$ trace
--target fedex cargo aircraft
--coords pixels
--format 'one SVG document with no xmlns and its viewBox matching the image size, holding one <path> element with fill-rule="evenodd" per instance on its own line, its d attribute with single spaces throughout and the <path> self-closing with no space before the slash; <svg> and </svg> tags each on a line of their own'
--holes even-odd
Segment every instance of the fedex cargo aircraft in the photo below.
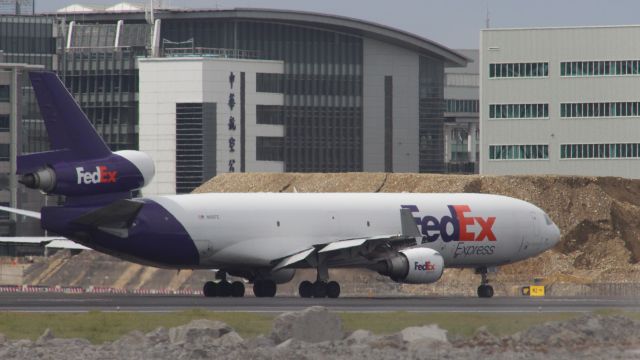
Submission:
<svg viewBox="0 0 640 360">
<path fill-rule="evenodd" d="M 253 284 L 253 293 L 259 297 L 273 297 L 278 284 L 291 281 L 296 269 L 311 268 L 318 270 L 315 282 L 304 281 L 298 286 L 301 297 L 339 297 L 340 285 L 329 278 L 328 268 L 367 268 L 402 283 L 425 284 L 438 281 L 445 267 L 472 268 L 481 276 L 478 297 L 492 297 L 493 291 L 486 273 L 499 266 L 535 256 L 555 245 L 560 239 L 560 231 L 543 210 L 527 202 L 504 196 L 481 194 L 359 193 L 221 193 L 134 197 L 133 193 L 150 182 L 154 174 L 154 163 L 150 157 L 139 151 L 110 151 L 73 98 L 55 74 L 47 72 L 31 72 L 30 76 L 51 142 L 51 151 L 19 156 L 17 173 L 25 186 L 65 197 L 65 205 L 44 207 L 40 212 L 3 208 L 8 211 L 39 218 L 44 229 L 68 238 L 93 249 L 137 263 L 171 269 L 217 269 L 216 279 L 203 285 L 204 296 L 243 296 L 246 290 L 242 281 L 228 282 L 227 275 L 244 278 Z"/>
</svg>

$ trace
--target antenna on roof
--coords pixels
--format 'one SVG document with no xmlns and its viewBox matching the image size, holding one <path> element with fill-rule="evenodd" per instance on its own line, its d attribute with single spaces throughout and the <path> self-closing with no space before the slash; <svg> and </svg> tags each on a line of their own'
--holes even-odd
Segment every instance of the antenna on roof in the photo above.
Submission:
<svg viewBox="0 0 640 360">
<path fill-rule="evenodd" d="M 489 7 L 489 3 L 487 0 L 486 7 L 486 13 L 485 26 L 488 30 L 490 27 L 490 14 Z"/>
</svg>

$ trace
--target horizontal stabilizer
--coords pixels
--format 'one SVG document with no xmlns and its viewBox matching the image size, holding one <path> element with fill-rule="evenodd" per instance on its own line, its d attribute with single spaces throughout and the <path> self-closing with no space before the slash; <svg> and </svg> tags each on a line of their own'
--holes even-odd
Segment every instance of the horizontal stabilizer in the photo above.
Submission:
<svg viewBox="0 0 640 360">
<path fill-rule="evenodd" d="M 58 162 L 72 161 L 75 160 L 74 155 L 70 150 L 65 149 L 63 150 L 58 150 L 22 155 L 17 156 L 17 168 L 16 172 L 18 175 L 22 175 L 34 172 L 46 166 Z"/>
<path fill-rule="evenodd" d="M 109 205 L 81 216 L 72 222 L 76 224 L 94 227 L 125 228 L 129 228 L 143 206 L 145 203 L 124 199 L 123 200 L 119 200 Z"/>
<path fill-rule="evenodd" d="M 3 211 L 17 214 L 33 218 L 40 219 L 41 219 L 41 215 L 40 212 L 26 210 L 8 207 L 2 206 L 0 206 L 0 211 Z"/>
</svg>

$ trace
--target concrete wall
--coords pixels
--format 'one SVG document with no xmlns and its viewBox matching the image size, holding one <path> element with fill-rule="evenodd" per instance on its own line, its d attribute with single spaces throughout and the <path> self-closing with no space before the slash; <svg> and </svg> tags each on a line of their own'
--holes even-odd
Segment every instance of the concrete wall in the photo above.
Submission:
<svg viewBox="0 0 640 360">
<path fill-rule="evenodd" d="M 384 117 L 385 95 L 385 76 L 393 76 L 393 172 L 418 172 L 419 149 L 418 126 L 419 114 L 418 91 L 419 57 L 417 53 L 409 50 L 368 38 L 363 38 L 363 47 L 363 168 L 364 172 L 385 171 L 385 121 Z"/>
<path fill-rule="evenodd" d="M 241 73 L 245 71 L 245 149 L 246 171 L 283 171 L 283 163 L 272 161 L 256 161 L 256 136 L 283 136 L 283 125 L 256 125 L 256 105 L 283 105 L 283 94 L 256 93 L 256 73 L 282 73 L 284 65 L 279 61 L 203 58 L 149 58 L 139 60 L 140 88 L 139 94 L 140 128 L 140 150 L 149 154 L 156 163 L 156 174 L 154 179 L 143 191 L 145 195 L 176 193 L 176 103 L 216 103 L 216 173 L 229 172 L 229 160 L 235 160 L 235 171 L 240 171 L 240 160 L 242 145 L 240 139 L 240 109 L 241 105 L 240 88 Z M 229 116 L 234 116 L 237 130 L 230 130 L 228 126 Z M 228 105 L 229 93 L 234 93 L 236 105 L 231 109 Z M 228 146 L 231 135 L 236 141 L 235 151 L 231 153 Z M 236 77 L 232 89 L 230 85 L 229 76 L 232 71 Z"/>
<path fill-rule="evenodd" d="M 640 161 L 636 159 L 584 159 L 560 160 L 560 144 L 640 142 L 640 121 L 637 117 L 585 118 L 560 118 L 560 104 L 571 102 L 595 102 L 640 101 L 640 75 L 560 77 L 560 65 L 561 61 L 618 60 L 640 60 L 640 26 L 620 26 L 616 27 L 602 27 L 484 30 L 481 35 L 481 104 L 481 174 L 548 174 L 614 176 L 640 178 Z M 489 160 L 488 150 L 490 144 L 549 144 L 549 160 Z M 504 119 L 488 120 L 489 104 L 515 104 L 520 103 L 549 103 L 549 119 Z M 549 76 L 532 78 L 505 78 L 489 79 L 489 63 L 549 62 Z"/>
</svg>

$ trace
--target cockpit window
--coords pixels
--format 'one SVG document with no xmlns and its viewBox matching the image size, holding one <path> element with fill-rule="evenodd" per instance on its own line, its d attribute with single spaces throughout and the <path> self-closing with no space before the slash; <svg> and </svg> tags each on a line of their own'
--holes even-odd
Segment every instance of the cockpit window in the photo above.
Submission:
<svg viewBox="0 0 640 360">
<path fill-rule="evenodd" d="M 553 222 L 552 221 L 546 213 L 545 212 L 544 216 L 546 224 L 550 226 L 551 225 L 553 225 Z"/>
</svg>

